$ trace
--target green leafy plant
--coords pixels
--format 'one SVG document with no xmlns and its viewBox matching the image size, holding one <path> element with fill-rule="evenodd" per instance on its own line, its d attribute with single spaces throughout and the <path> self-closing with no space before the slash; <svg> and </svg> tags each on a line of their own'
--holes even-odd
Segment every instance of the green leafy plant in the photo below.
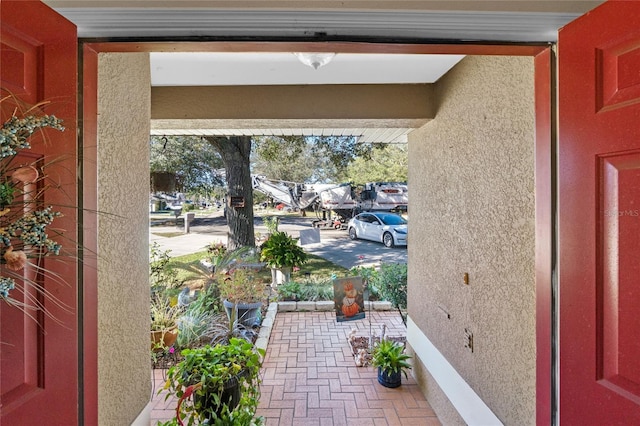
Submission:
<svg viewBox="0 0 640 426">
<path fill-rule="evenodd" d="M 371 362 L 374 367 L 379 368 L 387 374 L 402 372 L 407 378 L 407 370 L 411 369 L 411 365 L 407 361 L 412 357 L 404 352 L 404 346 L 391 340 L 384 339 L 375 345 L 371 354 L 372 357 Z"/>
<path fill-rule="evenodd" d="M 302 266 L 307 260 L 307 255 L 302 247 L 297 244 L 297 239 L 290 236 L 285 232 L 275 232 L 261 245 L 260 258 L 262 261 L 266 262 L 269 267 L 276 268 Z"/>
<path fill-rule="evenodd" d="M 188 348 L 197 346 L 207 343 L 211 341 L 209 330 L 214 320 L 214 317 L 222 311 L 222 305 L 217 285 L 208 285 L 198 292 L 196 299 L 188 303 L 184 314 L 178 321 L 178 327 L 179 331 L 178 338 L 176 343 L 179 348 Z"/>
<path fill-rule="evenodd" d="M 262 419 L 255 416 L 260 396 L 260 379 L 259 372 L 265 351 L 242 339 L 233 338 L 225 345 L 206 346 L 194 349 L 186 349 L 181 352 L 183 360 L 168 369 L 165 388 L 168 392 L 165 399 L 175 395 L 179 400 L 176 410 L 176 423 L 192 425 L 206 422 L 210 425 L 234 425 L 245 426 L 262 424 Z M 239 394 L 228 391 L 237 383 Z"/>
<path fill-rule="evenodd" d="M 200 295 L 197 300 L 193 302 L 188 306 L 186 312 L 178 319 L 178 328 L 179 332 L 176 346 L 181 349 L 199 347 L 206 344 L 227 344 L 231 338 L 236 337 L 244 339 L 248 341 L 253 342 L 257 334 L 252 328 L 245 327 L 234 315 L 236 315 L 236 311 L 232 309 L 230 318 L 227 313 L 221 312 L 219 295 L 214 309 L 210 309 L 207 299 L 210 299 L 205 292 Z M 216 289 L 215 293 L 217 294 L 217 286 L 210 286 L 208 290 Z"/>
<path fill-rule="evenodd" d="M 236 310 L 232 310 L 229 316 L 225 313 L 215 315 L 206 330 L 206 335 L 211 344 L 228 344 L 232 338 L 240 338 L 253 343 L 258 333 L 252 329 L 254 328 L 244 326 L 241 321 L 238 320 Z"/>
<path fill-rule="evenodd" d="M 0 183 L 0 205 L 3 206 L 10 204 L 13 201 L 15 189 L 8 181 L 4 183 Z"/>
<path fill-rule="evenodd" d="M 177 347 L 182 348 L 189 348 L 196 347 L 209 342 L 207 331 L 209 328 L 215 314 L 214 312 L 201 309 L 192 309 L 192 305 L 189 305 L 189 307 L 182 317 L 178 321 L 178 338 L 176 342 Z"/>
</svg>

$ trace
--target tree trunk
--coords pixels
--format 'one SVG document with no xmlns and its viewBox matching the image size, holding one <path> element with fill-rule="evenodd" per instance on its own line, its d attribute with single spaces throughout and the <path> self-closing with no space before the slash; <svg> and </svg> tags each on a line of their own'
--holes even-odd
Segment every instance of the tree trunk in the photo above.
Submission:
<svg viewBox="0 0 640 426">
<path fill-rule="evenodd" d="M 251 137 L 243 136 L 234 136 L 230 137 L 210 137 L 206 138 L 219 152 L 225 165 L 225 172 L 228 190 L 225 203 L 225 215 L 229 228 L 227 247 L 231 250 L 245 246 L 255 246 L 253 219 L 253 191 L 250 172 L 250 161 Z"/>
</svg>

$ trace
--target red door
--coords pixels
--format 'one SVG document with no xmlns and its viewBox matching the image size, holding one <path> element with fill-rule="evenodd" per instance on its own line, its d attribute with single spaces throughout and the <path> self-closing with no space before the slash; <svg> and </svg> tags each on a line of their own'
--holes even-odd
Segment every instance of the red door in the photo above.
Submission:
<svg viewBox="0 0 640 426">
<path fill-rule="evenodd" d="M 69 313 L 45 299 L 44 304 L 47 312 L 58 319 L 60 324 L 40 315 L 41 328 L 21 311 L 0 301 L 0 425 L 78 425 L 78 347 L 76 298 L 77 294 L 77 251 L 74 242 L 76 238 L 77 214 L 73 206 L 77 205 L 76 176 L 76 149 L 77 38 L 75 26 L 38 1 L 2 1 L 0 5 L 0 85 L 5 93 L 9 91 L 18 98 L 30 104 L 49 101 L 43 112 L 57 116 L 64 121 L 65 131 L 46 130 L 46 141 L 39 135 L 31 139 L 32 149 L 26 151 L 30 157 L 47 165 L 48 185 L 42 184 L 38 202 L 62 212 L 64 217 L 56 219 L 51 227 L 64 230 L 64 237 L 55 239 L 64 246 L 61 255 L 45 259 L 44 267 L 46 271 L 38 282 L 59 300 L 70 307 Z M 3 107 L 2 121 L 7 117 L 7 111 Z"/>
<path fill-rule="evenodd" d="M 640 425 L 640 1 L 605 3 L 560 30 L 558 47 L 559 73 L 559 313 L 560 322 L 559 341 L 560 418 L 563 425 Z"/>
</svg>

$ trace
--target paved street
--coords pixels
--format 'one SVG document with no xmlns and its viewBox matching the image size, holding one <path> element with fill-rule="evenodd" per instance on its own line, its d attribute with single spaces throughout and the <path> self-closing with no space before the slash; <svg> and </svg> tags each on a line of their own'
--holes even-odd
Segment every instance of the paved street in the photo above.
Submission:
<svg viewBox="0 0 640 426">
<path fill-rule="evenodd" d="M 320 243 L 308 244 L 304 246 L 305 250 L 346 268 L 350 268 L 356 265 L 372 265 L 382 263 L 407 263 L 407 247 L 389 248 L 380 243 L 359 240 L 355 241 L 350 240 L 345 230 L 320 229 Z M 227 226 L 220 210 L 207 218 L 196 218 L 190 227 L 190 234 L 184 234 L 184 226 L 151 226 L 149 236 L 151 242 L 157 242 L 163 250 L 169 249 L 173 257 L 200 251 L 211 242 L 220 241 L 226 243 L 227 239 Z M 315 217 L 306 217 L 287 215 L 281 215 L 280 220 L 279 230 L 287 232 L 297 238 L 302 230 L 313 230 L 312 223 Z M 260 217 L 256 217 L 254 221 L 256 233 L 263 235 L 267 233 Z"/>
</svg>

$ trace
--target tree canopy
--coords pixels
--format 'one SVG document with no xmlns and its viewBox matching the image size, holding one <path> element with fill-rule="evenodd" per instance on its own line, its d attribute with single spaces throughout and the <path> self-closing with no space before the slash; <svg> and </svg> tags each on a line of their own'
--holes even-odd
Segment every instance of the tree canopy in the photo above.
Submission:
<svg viewBox="0 0 640 426">
<path fill-rule="evenodd" d="M 251 165 L 251 173 L 265 176 L 269 179 L 303 183 L 332 182 L 336 183 L 349 182 L 356 184 L 379 181 L 407 181 L 407 145 L 374 145 L 357 143 L 354 137 L 339 137 L 267 136 L 252 138 Z M 225 165 L 218 150 L 204 138 L 196 136 L 153 136 L 150 141 L 151 151 L 151 172 L 170 172 L 176 175 L 179 191 L 208 196 L 225 185 L 224 171 Z"/>
<path fill-rule="evenodd" d="M 254 174 L 264 175 L 271 179 L 303 183 L 340 182 L 345 180 L 348 167 L 357 158 L 370 158 L 372 150 L 372 145 L 357 143 L 355 137 L 288 136 L 276 137 L 254 137 L 254 148 L 252 161 Z"/>
<path fill-rule="evenodd" d="M 168 172 L 176 174 L 177 190 L 194 194 L 207 195 L 214 191 L 214 187 L 224 185 L 224 177 L 219 171 L 224 168 L 224 164 L 218 151 L 207 141 L 197 136 L 152 136 L 150 140 L 150 172 Z"/>
<path fill-rule="evenodd" d="M 406 182 L 408 171 L 408 157 L 406 144 L 400 144 L 396 145 L 387 145 L 377 146 L 371 152 L 370 158 L 359 157 L 353 160 L 347 168 L 345 180 L 358 185 L 370 182 L 379 182 L 383 181 L 392 182 Z"/>
</svg>

